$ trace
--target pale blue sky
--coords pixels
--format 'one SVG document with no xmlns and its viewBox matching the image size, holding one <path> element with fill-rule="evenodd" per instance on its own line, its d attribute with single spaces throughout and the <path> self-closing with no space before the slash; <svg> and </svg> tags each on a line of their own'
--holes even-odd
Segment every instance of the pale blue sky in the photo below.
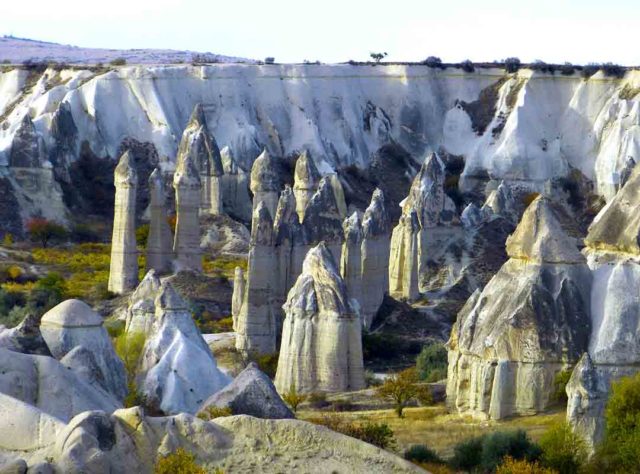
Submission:
<svg viewBox="0 0 640 474">
<path fill-rule="evenodd" d="M 367 59 L 370 51 L 387 51 L 389 60 L 420 60 L 432 54 L 451 62 L 469 58 L 475 61 L 500 59 L 518 55 L 524 62 L 540 59 L 550 62 L 570 61 L 576 63 L 609 61 L 629 65 L 640 65 L 640 0 L 392 0 L 319 0 L 311 2 L 300 0 L 231 0 L 222 2 L 202 0 L 121 0 L 94 1 L 88 0 L 0 0 L 0 33 L 89 47 L 190 49 L 259 59 L 272 55 L 280 62 L 299 62 L 305 59 L 332 62 Z"/>
</svg>

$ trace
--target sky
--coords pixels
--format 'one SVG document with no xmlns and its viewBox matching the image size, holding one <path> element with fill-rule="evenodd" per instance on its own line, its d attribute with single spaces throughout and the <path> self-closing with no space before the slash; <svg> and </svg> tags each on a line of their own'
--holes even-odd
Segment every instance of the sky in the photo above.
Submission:
<svg viewBox="0 0 640 474">
<path fill-rule="evenodd" d="M 0 0 L 0 34 L 90 47 L 111 48 L 165 48 L 206 52 L 257 59 L 272 56 L 279 62 L 368 60 L 370 52 L 388 52 L 388 61 L 420 61 L 429 56 L 437 56 L 449 63 L 463 60 L 490 61 L 515 56 L 526 62 L 537 60 L 582 64 L 592 62 L 612 62 L 625 65 L 640 65 L 639 28 L 640 0 L 349 0 L 317 0 L 312 2 L 301 0 L 111 0 L 98 2 L 89 0 Z"/>
</svg>

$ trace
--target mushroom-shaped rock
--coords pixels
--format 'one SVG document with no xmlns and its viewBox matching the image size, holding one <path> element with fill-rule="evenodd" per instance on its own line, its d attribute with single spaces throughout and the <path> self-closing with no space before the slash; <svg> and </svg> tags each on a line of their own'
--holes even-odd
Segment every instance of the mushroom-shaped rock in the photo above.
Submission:
<svg viewBox="0 0 640 474">
<path fill-rule="evenodd" d="M 164 179 L 160 170 L 157 167 L 151 174 L 149 178 L 150 206 L 150 221 L 146 252 L 146 261 L 147 271 L 153 269 L 160 273 L 168 272 L 171 268 L 171 262 L 173 257 L 172 246 L 172 234 L 167 220 L 165 187 L 164 183 Z"/>
<path fill-rule="evenodd" d="M 284 307 L 286 316 L 283 326 L 283 333 L 275 384 L 281 394 L 293 387 L 302 392 L 359 390 L 364 387 L 364 379 L 361 334 L 361 321 L 351 304 L 348 297 L 345 284 L 338 272 L 332 256 L 323 242 L 309 251 L 303 263 L 303 269 L 294 286 L 290 291 Z"/>
<path fill-rule="evenodd" d="M 81 346 L 92 351 L 95 361 L 101 372 L 101 383 L 105 389 L 119 400 L 123 400 L 128 393 L 124 365 L 115 352 L 107 331 L 103 326 L 103 319 L 85 303 L 79 300 L 71 299 L 63 302 L 53 308 L 42 317 L 40 328 L 43 337 L 53 356 L 58 359 L 62 359 L 75 348 Z"/>
<path fill-rule="evenodd" d="M 528 207 L 522 217 L 520 223 L 514 232 L 506 241 L 506 249 L 509 257 L 541 263 L 584 263 L 586 258 L 579 252 L 573 239 L 565 233 L 550 206 L 549 200 L 539 195 Z"/>
<path fill-rule="evenodd" d="M 231 383 L 208 399 L 203 405 L 200 411 L 204 413 L 209 407 L 230 408 L 234 415 L 244 414 L 259 418 L 272 419 L 294 418 L 294 415 L 281 398 L 269 377 L 261 371 L 255 363 L 250 363 Z"/>
<path fill-rule="evenodd" d="M 112 242 L 109 279 L 108 286 L 110 291 L 120 294 L 132 290 L 138 282 L 138 268 L 137 251 L 135 231 L 136 227 L 136 197 L 138 182 L 137 173 L 135 168 L 132 154 L 127 150 L 121 157 L 114 173 L 115 194 Z"/>
<path fill-rule="evenodd" d="M 192 155 L 188 153 L 179 153 L 173 182 L 176 198 L 176 225 L 173 249 L 176 259 L 176 266 L 178 270 L 188 270 L 201 271 L 202 267 L 200 244 L 199 211 L 201 199 L 201 181 Z"/>
<path fill-rule="evenodd" d="M 296 162 L 294 173 L 294 184 L 293 188 L 295 193 L 297 210 L 300 222 L 303 220 L 306 206 L 311 197 L 317 189 L 321 177 L 315 164 L 313 159 L 307 150 L 304 150 L 299 156 Z"/>
<path fill-rule="evenodd" d="M 184 412 L 193 414 L 207 398 L 228 384 L 231 379 L 218 369 L 216 361 L 194 322 L 185 302 L 177 293 L 170 283 L 164 282 L 155 299 L 155 322 L 147 337 L 141 358 L 138 385 L 140 392 L 146 397 L 150 405 L 166 414 L 171 414 Z"/>
<path fill-rule="evenodd" d="M 280 177 L 280 166 L 278 161 L 270 155 L 265 148 L 262 153 L 255 160 L 251 169 L 250 188 L 253 194 L 253 205 L 254 211 L 259 202 L 264 202 L 269 210 L 270 214 L 274 216 L 276 212 L 279 193 L 282 185 Z"/>
<path fill-rule="evenodd" d="M 452 330 L 449 342 L 449 364 L 447 388 L 447 403 L 455 411 L 497 419 L 517 414 L 524 415 L 540 412 L 549 406 L 555 377 L 558 372 L 576 363 L 587 348 L 591 323 L 590 297 L 592 277 L 585 260 L 560 225 L 547 201 L 539 197 L 526 211 L 518 227 L 507 244 L 511 257 L 485 287 L 482 292 L 476 291 L 462 309 Z"/>
</svg>

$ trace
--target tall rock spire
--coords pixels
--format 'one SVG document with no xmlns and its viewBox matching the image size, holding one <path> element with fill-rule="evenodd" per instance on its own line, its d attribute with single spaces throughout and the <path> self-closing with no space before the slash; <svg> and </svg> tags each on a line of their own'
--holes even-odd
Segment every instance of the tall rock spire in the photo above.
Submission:
<svg viewBox="0 0 640 474">
<path fill-rule="evenodd" d="M 200 208 L 202 212 L 216 215 L 222 213 L 222 192 L 221 177 L 223 173 L 223 168 L 220 151 L 214 138 L 209 131 L 202 104 L 196 104 L 188 124 L 183 133 L 179 148 L 178 154 L 183 156 L 190 155 L 194 164 L 200 175 L 202 190 Z"/>
<path fill-rule="evenodd" d="M 187 152 L 179 154 L 173 182 L 176 198 L 176 212 L 177 218 L 173 249 L 176 259 L 176 266 L 178 270 L 187 269 L 197 271 L 202 271 L 202 262 L 200 244 L 199 213 L 201 197 L 201 184 L 200 177 L 194 162 L 195 156 Z"/>
<path fill-rule="evenodd" d="M 146 258 L 146 267 L 147 271 L 153 269 L 160 273 L 165 273 L 171 270 L 171 263 L 173 258 L 172 245 L 172 237 L 171 230 L 167 221 L 166 202 L 164 179 L 160 170 L 157 167 L 151 174 L 149 178 L 150 204 L 150 222 L 149 233 L 147 241 Z"/>
<path fill-rule="evenodd" d="M 260 202 L 264 202 L 271 216 L 275 216 L 281 185 L 281 180 L 279 174 L 279 165 L 276 159 L 271 156 L 265 148 L 261 154 L 256 159 L 253 164 L 251 171 L 251 175 L 250 188 L 253 194 L 253 209 L 255 210 Z"/>
<path fill-rule="evenodd" d="M 294 174 L 294 185 L 293 187 L 296 199 L 296 210 L 298 214 L 300 223 L 304 219 L 304 215 L 307 204 L 317 189 L 321 178 L 313 159 L 306 149 L 299 156 L 296 162 Z"/>
<path fill-rule="evenodd" d="M 282 394 L 294 386 L 299 392 L 360 390 L 364 387 L 364 378 L 361 337 L 361 321 L 349 300 L 345 283 L 339 275 L 333 257 L 324 244 L 320 243 L 309 251 L 304 261 L 302 273 L 289 293 L 284 309 L 286 315 L 283 327 L 282 340 L 275 382 L 277 388 Z"/>
<path fill-rule="evenodd" d="M 361 256 L 362 288 L 366 289 L 366 296 L 361 299 L 361 314 L 365 329 L 370 327 L 377 312 L 389 287 L 389 259 L 391 224 L 382 189 L 375 189 L 371 201 L 364 214 L 362 225 L 363 238 L 361 246 Z"/>
<path fill-rule="evenodd" d="M 138 264 L 135 232 L 136 228 L 136 194 L 138 183 L 137 175 L 131 155 L 127 150 L 121 157 L 114 173 L 114 183 L 116 190 L 115 196 L 113 230 L 109 280 L 108 288 L 112 293 L 122 294 L 135 288 L 138 281 Z"/>
<path fill-rule="evenodd" d="M 368 288 L 363 287 L 362 282 L 362 264 L 361 247 L 363 234 L 360 214 L 356 211 L 343 222 L 344 236 L 340 264 L 340 273 L 346 285 L 349 298 L 352 299 L 352 305 L 358 305 L 353 309 L 360 313 L 360 305 L 363 300 L 363 290 L 370 292 Z"/>
<path fill-rule="evenodd" d="M 277 272 L 277 258 L 274 246 L 273 223 L 269 210 L 264 202 L 260 202 L 255 210 L 252 223 L 251 246 L 248 259 L 247 280 L 244 292 L 242 305 L 235 321 L 236 335 L 236 348 L 244 354 L 254 353 L 269 354 L 276 352 L 277 309 L 273 307 L 273 298 L 278 283 Z"/>
</svg>

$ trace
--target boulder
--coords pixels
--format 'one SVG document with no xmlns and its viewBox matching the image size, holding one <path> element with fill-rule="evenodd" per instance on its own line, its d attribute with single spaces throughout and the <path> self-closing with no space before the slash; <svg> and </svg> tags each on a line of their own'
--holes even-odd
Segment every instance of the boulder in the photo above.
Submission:
<svg viewBox="0 0 640 474">
<path fill-rule="evenodd" d="M 51 356 L 51 352 L 43 338 L 39 328 L 40 320 L 35 314 L 28 314 L 19 325 L 13 328 L 0 330 L 0 346 L 13 351 L 28 354 Z"/>
<path fill-rule="evenodd" d="M 280 397 L 273 383 L 268 376 L 261 371 L 256 364 L 252 362 L 227 386 L 213 395 L 202 405 L 200 412 L 206 411 L 207 407 L 230 408 L 234 415 L 250 415 L 258 418 L 273 419 L 296 418 Z"/>
<path fill-rule="evenodd" d="M 23 354 L 0 349 L 0 392 L 37 408 L 49 415 L 64 421 L 68 420 L 77 414 L 87 410 L 99 409 L 108 412 L 112 412 L 121 407 L 120 402 L 111 394 L 104 389 L 96 378 L 87 377 L 84 368 L 88 366 L 79 364 L 82 369 L 77 373 L 74 369 L 78 366 L 67 366 L 50 357 Z"/>
<path fill-rule="evenodd" d="M 103 319 L 86 304 L 80 300 L 72 299 L 61 303 L 46 313 L 42 318 L 40 328 L 43 337 L 53 356 L 57 359 L 61 359 L 75 348 L 81 346 L 91 351 L 101 374 L 99 379 L 104 389 L 111 393 L 119 400 L 123 400 L 128 393 L 124 365 L 114 350 L 112 343 L 107 331 L 103 326 Z"/>
</svg>

